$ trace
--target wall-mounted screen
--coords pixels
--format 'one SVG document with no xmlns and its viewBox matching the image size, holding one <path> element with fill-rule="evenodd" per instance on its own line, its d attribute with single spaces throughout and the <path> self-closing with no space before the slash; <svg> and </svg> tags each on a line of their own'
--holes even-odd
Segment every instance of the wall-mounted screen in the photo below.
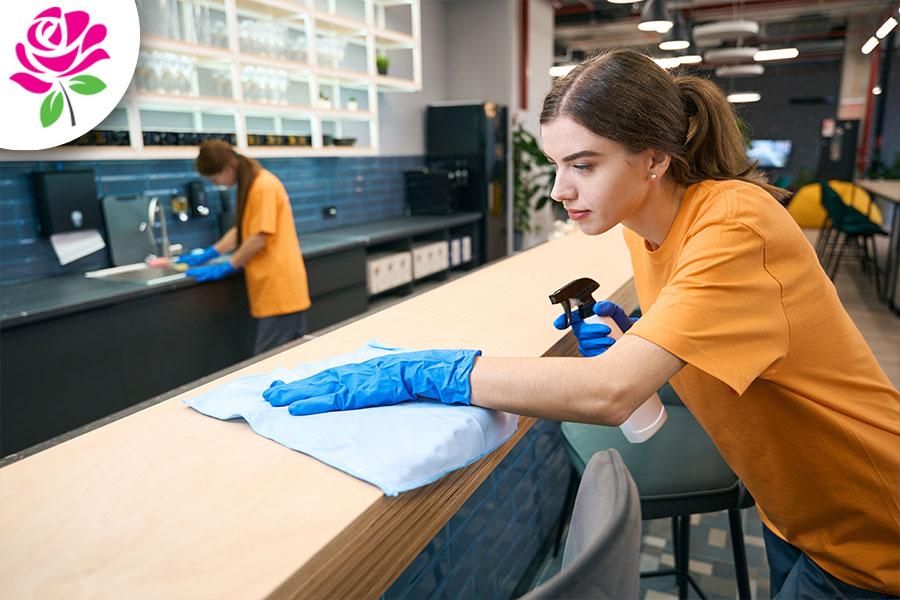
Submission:
<svg viewBox="0 0 900 600">
<path fill-rule="evenodd" d="M 780 168 L 786 165 L 790 155 L 792 146 L 792 140 L 780 140 L 759 139 L 755 140 L 751 140 L 751 146 L 747 152 L 748 157 L 751 161 L 755 160 L 759 162 L 759 167 L 764 168 Z"/>
</svg>

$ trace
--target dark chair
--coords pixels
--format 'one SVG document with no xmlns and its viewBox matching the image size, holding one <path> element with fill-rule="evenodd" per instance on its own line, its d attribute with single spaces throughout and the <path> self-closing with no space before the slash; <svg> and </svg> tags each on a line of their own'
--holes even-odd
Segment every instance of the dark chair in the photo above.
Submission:
<svg viewBox="0 0 900 600">
<path fill-rule="evenodd" d="M 613 449 L 595 453 L 585 467 L 575 500 L 571 523 L 562 560 L 562 568 L 558 574 L 524 596 L 524 600 L 547 600 L 596 598 L 629 599 L 638 598 L 641 527 L 640 503 L 636 486 L 619 454 Z"/>
<path fill-rule="evenodd" d="M 881 289 L 881 279 L 875 244 L 875 235 L 888 236 L 887 232 L 857 209 L 844 203 L 843 199 L 825 182 L 821 182 L 821 202 L 827 214 L 817 241 L 816 250 L 823 268 L 833 281 L 836 275 L 848 241 L 857 253 L 862 271 L 873 276 L 879 294 Z M 871 244 L 871 254 L 868 252 Z"/>
<path fill-rule="evenodd" d="M 634 478 L 640 495 L 641 512 L 644 519 L 672 518 L 675 568 L 643 573 L 641 577 L 673 575 L 677 578 L 680 598 L 686 598 L 688 585 L 693 586 L 702 599 L 706 597 L 688 571 L 689 551 L 690 515 L 727 510 L 739 598 L 750 598 L 750 588 L 740 513 L 740 509 L 753 506 L 754 502 L 738 478 L 726 463 L 709 437 L 668 384 L 658 392 L 668 411 L 668 421 L 651 439 L 641 444 L 630 444 L 618 428 L 564 422 L 562 426 L 563 443 L 574 470 L 569 491 L 570 498 L 576 481 L 593 455 L 600 450 L 617 449 Z M 560 520 L 560 537 L 565 519 L 564 515 Z"/>
</svg>

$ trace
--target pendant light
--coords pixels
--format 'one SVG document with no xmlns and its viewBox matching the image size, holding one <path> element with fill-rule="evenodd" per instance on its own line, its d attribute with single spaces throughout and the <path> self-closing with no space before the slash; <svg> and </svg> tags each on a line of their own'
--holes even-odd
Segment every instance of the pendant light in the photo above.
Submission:
<svg viewBox="0 0 900 600">
<path fill-rule="evenodd" d="M 661 33 L 666 33 L 672 28 L 673 24 L 668 12 L 666 5 L 665 0 L 647 0 L 642 10 L 638 29 L 642 31 L 655 31 Z"/>
<path fill-rule="evenodd" d="M 688 48 L 691 44 L 688 29 L 680 12 L 677 12 L 674 19 L 674 25 L 668 32 L 658 46 L 662 50 L 668 51 L 683 50 Z"/>
</svg>

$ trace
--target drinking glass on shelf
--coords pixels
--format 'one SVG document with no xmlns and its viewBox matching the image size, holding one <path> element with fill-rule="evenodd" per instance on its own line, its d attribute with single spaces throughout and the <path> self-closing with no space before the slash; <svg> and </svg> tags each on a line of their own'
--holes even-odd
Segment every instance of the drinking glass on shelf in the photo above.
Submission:
<svg viewBox="0 0 900 600">
<path fill-rule="evenodd" d="M 156 83 L 151 81 L 152 76 L 151 61 L 151 53 L 145 50 L 140 50 L 136 68 L 136 86 L 139 91 L 144 91 L 155 88 Z"/>
<path fill-rule="evenodd" d="M 160 53 L 155 51 L 151 53 L 151 59 L 150 66 L 152 73 L 152 79 L 155 85 L 149 89 L 158 93 L 165 93 L 164 76 L 164 64 Z"/>
<path fill-rule="evenodd" d="M 210 45 L 210 21 L 209 6 L 203 3 L 199 0 L 191 0 L 191 4 L 195 35 L 197 43 L 206 45 Z"/>
<path fill-rule="evenodd" d="M 305 33 L 301 32 L 296 32 L 295 34 L 290 36 L 287 43 L 287 50 L 288 56 L 291 60 L 302 61 L 306 61 L 306 53 L 307 41 Z"/>
<path fill-rule="evenodd" d="M 168 52 L 163 54 L 162 59 L 162 65 L 163 71 L 162 76 L 164 92 L 172 94 L 179 94 L 178 84 L 179 62 L 177 55 Z"/>
<path fill-rule="evenodd" d="M 212 45 L 219 47 L 226 48 L 228 47 L 228 39 L 227 24 L 225 20 L 215 19 L 212 23 L 210 28 Z"/>
<path fill-rule="evenodd" d="M 196 68 L 196 63 L 194 59 L 187 55 L 180 55 L 178 62 L 178 71 L 177 76 L 179 93 L 186 95 L 192 95 L 192 86 L 194 79 Z"/>
<path fill-rule="evenodd" d="M 276 23 L 274 29 L 274 36 L 273 51 L 276 57 L 283 59 L 287 58 L 288 36 L 288 29 L 286 25 L 282 23 Z"/>
<path fill-rule="evenodd" d="M 217 68 L 212 73 L 212 79 L 215 87 L 216 95 L 220 97 L 231 97 L 231 91 L 230 87 L 231 77 L 230 70 L 226 68 Z"/>
</svg>

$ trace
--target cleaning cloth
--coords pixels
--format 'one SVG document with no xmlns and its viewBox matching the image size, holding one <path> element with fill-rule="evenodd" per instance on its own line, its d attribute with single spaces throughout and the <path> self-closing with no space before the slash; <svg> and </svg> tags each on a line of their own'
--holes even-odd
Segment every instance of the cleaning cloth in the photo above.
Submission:
<svg viewBox="0 0 900 600">
<path fill-rule="evenodd" d="M 199 396 L 185 400 L 185 404 L 206 415 L 224 420 L 243 418 L 257 434 L 313 457 L 353 476 L 376 485 L 388 496 L 426 485 L 457 469 L 467 466 L 493 451 L 516 431 L 518 419 L 516 415 L 472 406 L 448 405 L 435 401 L 413 401 L 390 406 L 324 413 L 306 416 L 291 416 L 287 407 L 272 407 L 261 396 L 273 380 L 294 381 L 338 365 L 360 362 L 379 356 L 408 350 L 381 345 L 373 340 L 352 353 L 287 369 L 280 368 L 268 373 L 240 378 Z"/>
</svg>

